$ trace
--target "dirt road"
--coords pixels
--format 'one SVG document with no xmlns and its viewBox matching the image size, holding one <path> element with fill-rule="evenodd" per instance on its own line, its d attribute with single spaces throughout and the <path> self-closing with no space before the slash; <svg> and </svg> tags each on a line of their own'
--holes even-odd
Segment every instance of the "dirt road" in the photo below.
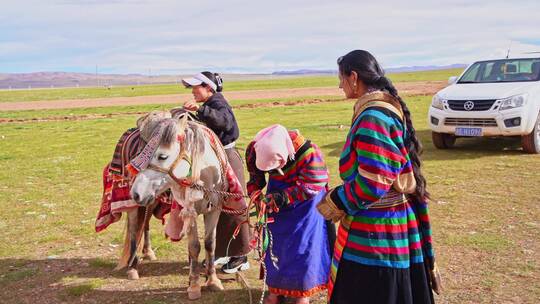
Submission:
<svg viewBox="0 0 540 304">
<path fill-rule="evenodd" d="M 145 96 L 131 97 L 104 98 L 88 99 L 59 100 L 49 101 L 13 102 L 0 103 L 0 111 L 40 110 L 45 109 L 84 108 L 154 104 L 180 104 L 184 101 L 192 99 L 191 94 L 176 94 L 172 95 Z M 343 94 L 339 88 L 324 87 L 322 88 L 305 88 L 265 90 L 239 91 L 223 92 L 227 99 L 232 101 L 237 100 L 248 100 L 274 98 L 282 98 L 312 96 L 338 96 Z M 443 88 L 447 83 L 443 81 L 435 81 L 431 82 L 419 82 L 397 83 L 396 85 L 401 94 L 416 95 L 431 95 Z"/>
</svg>

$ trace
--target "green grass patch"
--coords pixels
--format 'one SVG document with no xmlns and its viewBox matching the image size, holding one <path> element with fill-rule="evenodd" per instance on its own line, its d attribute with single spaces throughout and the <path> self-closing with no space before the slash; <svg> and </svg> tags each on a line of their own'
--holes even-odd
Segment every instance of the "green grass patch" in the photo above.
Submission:
<svg viewBox="0 0 540 304">
<path fill-rule="evenodd" d="M 38 274 L 39 270 L 36 268 L 25 268 L 21 269 L 13 269 L 4 273 L 0 275 L 0 286 L 2 287 L 19 282 L 28 278 L 30 278 Z"/>
<path fill-rule="evenodd" d="M 448 243 L 454 246 L 466 246 L 472 249 L 495 253 L 496 252 L 500 252 L 509 249 L 513 243 L 511 240 L 504 236 L 499 235 L 490 233 L 472 232 L 468 234 L 456 235 L 451 235 L 447 240 Z"/>
<path fill-rule="evenodd" d="M 434 70 L 432 71 L 408 72 L 394 73 L 389 73 L 388 76 L 393 82 L 404 82 L 437 81 L 447 81 L 449 77 L 454 76 L 459 76 L 463 71 L 462 67 L 457 69 Z"/>
<path fill-rule="evenodd" d="M 120 86 L 109 88 L 98 87 L 82 88 L 35 89 L 27 90 L 0 90 L 0 102 L 51 100 L 76 99 L 103 98 L 144 96 L 189 93 L 189 90 L 180 85 L 172 84 L 162 84 L 160 85 Z M 301 88 L 314 87 L 337 87 L 338 83 L 337 76 L 306 76 L 302 77 L 277 77 L 273 79 L 237 81 L 226 82 L 224 88 L 227 91 L 262 90 L 273 89 Z M 447 80 L 449 76 L 459 75 L 463 69 L 450 69 L 448 70 L 426 71 L 389 74 L 390 79 L 394 82 L 428 81 Z"/>
<path fill-rule="evenodd" d="M 104 279 L 95 278 L 94 279 L 90 279 L 83 282 L 75 283 L 72 284 L 74 285 L 70 285 L 65 288 L 67 295 L 74 297 L 79 297 L 90 292 L 103 286 L 104 284 Z"/>
<path fill-rule="evenodd" d="M 116 265 L 116 263 L 117 262 L 106 259 L 100 258 L 94 258 L 96 259 L 91 259 L 89 262 L 89 266 L 93 268 L 98 268 L 113 269 Z"/>
<path fill-rule="evenodd" d="M 39 244 L 43 244 L 57 241 L 59 239 L 57 235 L 48 235 L 50 236 L 45 236 L 41 238 L 36 242 Z"/>
</svg>

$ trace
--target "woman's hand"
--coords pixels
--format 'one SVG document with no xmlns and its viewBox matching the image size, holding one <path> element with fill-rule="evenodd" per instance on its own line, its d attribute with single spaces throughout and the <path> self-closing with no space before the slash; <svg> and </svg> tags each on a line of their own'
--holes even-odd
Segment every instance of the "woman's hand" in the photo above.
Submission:
<svg viewBox="0 0 540 304">
<path fill-rule="evenodd" d="M 263 199 L 263 201 L 267 206 L 267 212 L 270 213 L 275 213 L 279 212 L 279 208 L 272 194 L 266 194 Z"/>
<path fill-rule="evenodd" d="M 269 212 L 279 212 L 280 209 L 286 207 L 288 199 L 286 198 L 286 194 L 282 191 L 273 191 L 275 192 L 268 193 L 264 196 L 263 201 L 267 204 Z"/>
<path fill-rule="evenodd" d="M 188 101 L 184 103 L 183 107 L 185 110 L 192 111 L 197 111 L 199 109 L 199 105 L 194 101 Z"/>
</svg>

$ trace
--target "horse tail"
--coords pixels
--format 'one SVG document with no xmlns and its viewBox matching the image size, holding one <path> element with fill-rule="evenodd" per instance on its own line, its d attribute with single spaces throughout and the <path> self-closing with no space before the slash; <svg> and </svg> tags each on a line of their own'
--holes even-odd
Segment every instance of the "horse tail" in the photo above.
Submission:
<svg viewBox="0 0 540 304">
<path fill-rule="evenodd" d="M 127 265 L 129 258 L 130 245 L 129 226 L 129 216 L 125 223 L 124 234 L 125 234 L 123 250 L 117 265 L 114 270 L 118 270 L 122 269 L 127 266 Z"/>
<path fill-rule="evenodd" d="M 115 270 L 119 270 L 127 267 L 130 262 L 130 258 L 133 258 L 132 255 L 136 255 L 140 250 L 142 244 L 141 240 L 144 232 L 144 223 L 146 211 L 146 207 L 139 207 L 135 209 L 128 212 L 127 217 L 125 228 L 125 235 L 124 244 L 121 256 Z M 134 219 L 130 216 L 130 212 L 136 212 L 136 219 Z M 132 251 L 132 244 L 134 240 L 136 245 L 135 251 Z M 135 235 L 135 240 L 132 239 L 132 235 Z"/>
</svg>

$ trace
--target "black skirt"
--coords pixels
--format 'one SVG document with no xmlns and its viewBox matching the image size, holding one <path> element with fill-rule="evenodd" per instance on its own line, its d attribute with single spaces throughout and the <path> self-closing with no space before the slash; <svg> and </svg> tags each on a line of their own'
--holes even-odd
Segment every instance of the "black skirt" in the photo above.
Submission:
<svg viewBox="0 0 540 304">
<path fill-rule="evenodd" d="M 429 277 L 427 274 L 423 263 L 416 263 L 405 269 L 380 267 L 376 266 L 369 266 L 341 259 L 337 276 L 334 286 L 330 303 L 335 304 L 406 304 L 433 304 L 434 300 L 432 291 L 429 285 Z"/>
</svg>

